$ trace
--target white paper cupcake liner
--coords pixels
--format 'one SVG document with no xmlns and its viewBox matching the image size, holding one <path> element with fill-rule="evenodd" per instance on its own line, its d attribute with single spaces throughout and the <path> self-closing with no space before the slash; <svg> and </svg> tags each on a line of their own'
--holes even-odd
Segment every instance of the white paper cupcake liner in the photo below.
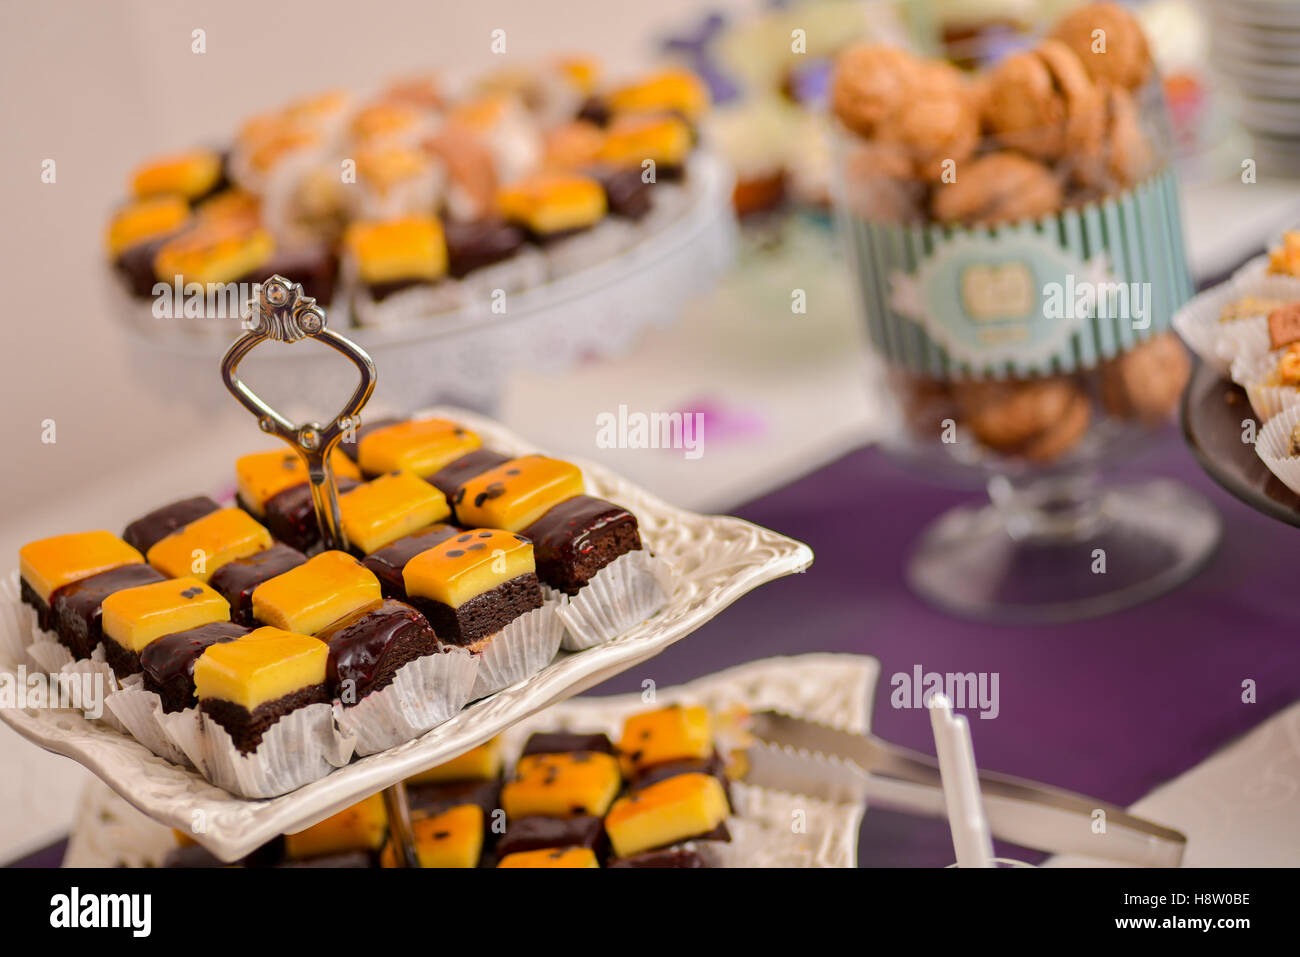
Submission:
<svg viewBox="0 0 1300 957">
<path fill-rule="evenodd" d="M 75 660 L 70 650 L 54 638 L 53 634 L 36 628 L 37 638 L 26 649 L 28 657 L 46 674 L 58 674 L 64 667 L 72 664 Z"/>
<path fill-rule="evenodd" d="M 391 684 L 380 691 L 369 694 L 352 706 L 346 707 L 336 699 L 333 706 L 336 720 L 341 731 L 355 740 L 356 753 L 363 756 L 382 751 L 417 737 L 452 717 L 471 699 L 480 660 L 466 649 L 454 647 L 447 651 L 428 655 L 407 663 L 396 674 Z"/>
<path fill-rule="evenodd" d="M 207 715 L 196 709 L 159 716 L 171 744 L 177 745 L 208 781 L 238 796 L 250 798 L 267 798 L 287 793 L 326 775 L 335 768 L 345 766 L 353 755 L 354 741 L 336 729 L 332 706 L 326 702 L 297 709 L 282 717 L 266 731 L 258 748 L 250 754 L 239 753 L 227 731 Z"/>
<path fill-rule="evenodd" d="M 183 767 L 191 767 L 192 763 L 179 746 L 172 742 L 162 721 L 163 709 L 161 699 L 156 693 L 144 690 L 142 676 L 132 675 L 125 679 L 119 689 L 106 700 L 106 712 L 112 715 L 125 731 L 156 755 Z M 187 721 L 193 722 L 197 720 L 196 709 L 191 708 Z"/>
<path fill-rule="evenodd" d="M 612 640 L 658 612 L 668 601 L 673 589 L 671 566 L 642 549 L 624 554 L 603 568 L 574 596 L 562 595 L 555 612 L 565 626 L 564 649 L 574 651 L 583 650 Z"/>
<path fill-rule="evenodd" d="M 546 603 L 542 607 L 531 610 L 513 621 L 493 636 L 476 656 L 479 660 L 477 673 L 470 700 L 475 700 L 505 688 L 542 670 L 552 661 L 559 650 L 564 633 L 564 626 L 557 616 L 554 604 Z"/>
<path fill-rule="evenodd" d="M 1300 299 L 1300 280 L 1291 277 L 1266 275 L 1261 270 L 1237 274 L 1231 279 L 1193 297 L 1173 315 L 1172 324 L 1184 341 L 1207 365 L 1222 374 L 1228 374 L 1233 361 L 1241 356 L 1255 357 L 1267 352 L 1269 345 L 1266 315 L 1220 322 L 1221 309 L 1228 303 L 1248 296 L 1284 300 Z"/>
<path fill-rule="evenodd" d="M 1256 437 L 1255 449 L 1258 456 L 1275 476 L 1296 494 L 1300 494 L 1300 456 L 1289 456 L 1291 432 L 1300 421 L 1300 405 L 1294 405 L 1283 410 L 1267 422 Z"/>
<path fill-rule="evenodd" d="M 509 259 L 470 271 L 460 281 L 464 294 L 462 298 L 463 305 L 490 316 L 494 291 L 499 289 L 509 293 L 516 293 L 544 283 L 547 276 L 547 265 L 545 257 L 537 249 L 524 247 Z"/>
<path fill-rule="evenodd" d="M 1300 389 L 1289 386 L 1278 386 L 1267 384 L 1281 353 L 1277 351 L 1260 356 L 1240 356 L 1231 364 L 1231 378 L 1244 388 L 1253 410 L 1261 422 L 1266 422 L 1283 410 L 1300 402 Z"/>
<path fill-rule="evenodd" d="M 32 635 L 36 627 L 36 611 L 21 601 L 20 578 L 18 571 L 14 570 L 0 581 L 0 664 L 10 664 L 14 667 L 33 664 L 26 649 L 32 642 Z"/>
</svg>

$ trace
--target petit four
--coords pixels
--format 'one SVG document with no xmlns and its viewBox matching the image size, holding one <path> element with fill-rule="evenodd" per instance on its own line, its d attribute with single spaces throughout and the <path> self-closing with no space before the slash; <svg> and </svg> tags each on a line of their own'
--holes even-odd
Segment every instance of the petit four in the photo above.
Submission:
<svg viewBox="0 0 1300 957">
<path fill-rule="evenodd" d="M 232 621 L 251 627 L 256 623 L 253 613 L 252 596 L 255 589 L 264 582 L 307 562 L 307 556 L 301 552 L 284 544 L 276 543 L 266 550 L 247 557 L 229 562 L 217 570 L 210 578 L 209 584 L 230 603 Z"/>
<path fill-rule="evenodd" d="M 481 440 L 476 434 L 448 420 L 433 418 L 377 426 L 358 436 L 356 451 L 357 462 L 364 474 L 372 477 L 399 470 L 407 471 L 426 479 L 447 465 L 480 448 Z"/>
<path fill-rule="evenodd" d="M 497 778 L 501 773 L 504 760 L 499 736 L 494 738 L 446 762 L 406 779 L 407 786 L 465 780 L 488 780 Z"/>
<path fill-rule="evenodd" d="M 147 564 L 129 564 L 81 579 L 64 586 L 54 592 L 50 604 L 52 628 L 61 642 L 79 659 L 88 658 L 102 641 L 102 601 L 110 595 L 127 588 L 163 581 L 163 576 Z"/>
<path fill-rule="evenodd" d="M 261 281 L 275 250 L 275 244 L 269 231 L 261 227 L 253 227 L 234 220 L 199 225 L 165 242 L 158 250 L 153 261 L 155 277 L 161 282 L 172 283 L 179 281 L 185 284 L 196 283 L 202 285 L 244 281 Z"/>
<path fill-rule="evenodd" d="M 725 821 L 730 810 L 722 784 L 715 777 L 703 774 L 682 774 L 665 780 L 616 801 L 606 817 L 605 824 L 615 856 L 623 858 L 694 839 L 730 840 Z"/>
<path fill-rule="evenodd" d="M 555 505 L 520 532 L 533 543 L 538 576 L 545 583 L 570 595 L 576 595 L 599 570 L 622 555 L 642 548 L 637 521 L 632 513 L 618 505 L 579 493 Z"/>
<path fill-rule="evenodd" d="M 499 632 L 512 621 L 544 603 L 534 565 L 533 546 L 525 538 L 497 529 L 471 529 L 415 556 L 404 566 L 403 577 L 408 601 L 424 613 L 441 639 L 457 645 L 472 645 Z"/>
<path fill-rule="evenodd" d="M 375 794 L 341 811 L 298 833 L 284 835 L 284 852 L 289 858 L 301 860 L 331 856 L 349 852 L 378 853 L 387 838 L 388 822 L 382 794 Z"/>
<path fill-rule="evenodd" d="M 133 203 L 114 214 L 109 226 L 106 242 L 109 256 L 118 272 L 134 295 L 143 297 L 151 295 L 156 279 L 154 264 L 155 256 L 165 243 L 178 235 L 189 225 L 191 214 L 189 206 L 182 198 L 174 196 L 160 196 Z"/>
<path fill-rule="evenodd" d="M 337 551 L 326 551 L 298 566 L 258 585 L 252 593 L 253 618 L 258 622 L 291 632 L 313 635 L 358 610 L 379 601 L 382 597 L 378 579 L 353 556 Z"/>
<path fill-rule="evenodd" d="M 484 842 L 484 812 L 478 805 L 465 804 L 451 808 L 433 816 L 416 818 L 412 822 L 413 836 L 420 868 L 473 868 L 478 866 Z M 383 851 L 382 862 L 385 867 L 396 867 L 396 850 L 391 843 Z"/>
<path fill-rule="evenodd" d="M 498 868 L 598 868 L 599 864 L 595 855 L 591 849 L 583 847 L 545 849 L 515 853 L 502 858 L 497 865 Z"/>
<path fill-rule="evenodd" d="M 699 77 L 685 69 L 669 68 L 611 91 L 607 98 L 608 107 L 615 113 L 671 113 L 694 121 L 709 106 L 709 97 L 707 89 Z"/>
<path fill-rule="evenodd" d="M 190 202 L 196 202 L 210 195 L 223 186 L 223 161 L 220 153 L 205 149 L 193 149 L 174 154 L 155 158 L 136 168 L 132 175 L 131 185 L 136 196 L 141 199 L 165 195 L 179 196 Z"/>
<path fill-rule="evenodd" d="M 450 462 L 428 477 L 427 480 L 446 494 L 450 502 L 463 482 L 510 460 L 509 456 L 484 448 L 479 448 Z"/>
<path fill-rule="evenodd" d="M 108 531 L 93 531 L 55 536 L 29 543 L 19 549 L 20 590 L 22 601 L 36 610 L 40 628 L 49 629 L 52 621 L 50 603 L 56 591 L 75 582 L 121 566 L 143 563 L 142 553 Z"/>
<path fill-rule="evenodd" d="M 608 736 L 603 733 L 539 732 L 531 735 L 527 740 L 522 751 L 522 756 L 541 754 L 558 754 L 584 751 L 615 755 L 615 749 Z"/>
<path fill-rule="evenodd" d="M 453 525 L 436 523 L 374 551 L 362 559 L 362 564 L 374 573 L 379 580 L 384 597 L 403 600 L 407 598 L 403 574 L 404 568 L 413 557 L 455 536 L 464 533 L 463 529 Z"/>
<path fill-rule="evenodd" d="M 117 591 L 107 596 L 102 603 L 102 627 L 105 658 L 119 679 L 140 672 L 140 654 L 154 641 L 166 635 L 229 619 L 230 606 L 224 598 L 196 577 L 184 577 L 147 584 Z"/>
<path fill-rule="evenodd" d="M 536 754 L 521 758 L 516 766 L 515 777 L 502 788 L 502 804 L 509 820 L 538 816 L 554 817 L 597 816 L 604 815 L 619 792 L 622 782 L 617 759 L 611 755 L 598 752 L 572 752 L 561 754 Z"/>
<path fill-rule="evenodd" d="M 570 463 L 540 455 L 529 455 L 510 460 L 469 479 L 459 487 L 452 499 L 458 524 L 521 532 L 560 502 L 583 493 L 582 471 Z"/>
<path fill-rule="evenodd" d="M 219 505 L 208 496 L 197 496 L 174 502 L 150 512 L 128 525 L 123 532 L 123 540 L 144 554 L 157 542 L 195 520 L 220 509 Z"/>
<path fill-rule="evenodd" d="M 271 533 L 240 508 L 224 508 L 197 518 L 156 542 L 146 553 L 148 563 L 169 577 L 195 576 L 205 582 L 225 563 L 264 551 L 272 546 Z"/>
<path fill-rule="evenodd" d="M 250 629 L 231 622 L 218 621 L 165 635 L 148 644 L 139 655 L 144 690 L 159 695 L 164 712 L 174 713 L 197 705 L 193 673 L 197 660 L 210 645 L 234 640 L 249 633 Z"/>
<path fill-rule="evenodd" d="M 463 804 L 473 804 L 481 808 L 486 818 L 492 816 L 499 806 L 503 758 L 499 738 L 494 738 L 450 761 L 413 776 L 406 781 L 408 798 L 413 814 L 432 815 Z M 490 831 L 486 837 L 490 841 L 496 834 Z"/>
<path fill-rule="evenodd" d="M 241 456 L 235 463 L 238 504 L 260 520 L 268 515 L 268 506 L 284 492 L 309 483 L 309 476 L 302 458 L 294 451 L 281 448 Z M 361 476 L 355 465 L 346 455 L 336 452 L 331 458 L 331 467 L 337 479 L 359 480 Z"/>
<path fill-rule="evenodd" d="M 625 775 L 631 776 L 654 765 L 672 761 L 691 759 L 708 759 L 714 752 L 711 715 L 706 707 L 672 705 L 661 709 L 632 715 L 625 721 L 618 745 L 618 750 Z"/>
<path fill-rule="evenodd" d="M 330 701 L 326 672 L 329 654 L 328 646 L 315 638 L 270 627 L 263 626 L 233 641 L 209 645 L 194 665 L 194 679 L 200 710 L 225 729 L 239 752 L 247 754 L 257 749 L 267 731 L 280 719 L 296 709 Z"/>
<path fill-rule="evenodd" d="M 371 553 L 421 529 L 442 521 L 450 516 L 451 510 L 443 493 L 411 472 L 395 471 L 353 488 L 338 497 L 343 529 L 352 548 L 363 555 Z"/>
<path fill-rule="evenodd" d="M 654 164 L 655 180 L 680 178 L 684 170 L 684 165 L 692 147 L 692 134 L 686 123 L 673 116 L 634 116 L 615 119 L 608 129 L 603 143 L 596 157 L 597 162 L 617 167 L 635 167 L 639 174 L 648 160 Z"/>
<path fill-rule="evenodd" d="M 372 692 L 381 690 L 391 684 L 398 671 L 410 661 L 442 650 L 443 646 L 424 617 L 411 606 L 391 599 L 384 599 L 359 609 L 317 633 L 316 637 L 329 646 L 328 678 L 332 694 L 346 705 L 353 705 Z"/>
<path fill-rule="evenodd" d="M 434 217 L 410 216 L 396 220 L 373 222 L 356 222 L 349 227 L 344 239 L 346 261 L 355 273 L 373 301 L 380 301 L 392 294 L 414 286 L 434 283 L 447 273 L 447 249 L 440 222 Z"/>
<path fill-rule="evenodd" d="M 556 240 L 593 226 L 605 216 L 607 210 L 605 193 L 597 179 L 573 174 L 536 174 L 528 178 L 516 181 L 502 188 L 497 195 L 497 211 L 507 220 L 524 228 L 534 240 L 543 243 Z"/>
</svg>

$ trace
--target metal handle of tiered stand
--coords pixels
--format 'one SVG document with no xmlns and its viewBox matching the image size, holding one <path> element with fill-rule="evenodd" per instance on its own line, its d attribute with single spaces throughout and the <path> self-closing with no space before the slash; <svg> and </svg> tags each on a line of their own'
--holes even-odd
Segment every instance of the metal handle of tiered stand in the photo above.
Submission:
<svg viewBox="0 0 1300 957">
<path fill-rule="evenodd" d="M 376 369 L 369 355 L 359 345 L 327 328 L 326 313 L 297 283 L 277 274 L 259 285 L 256 299 L 249 304 L 252 327 L 233 344 L 223 358 L 221 367 L 224 384 L 240 403 L 257 417 L 260 428 L 291 445 L 307 465 L 316 519 L 326 548 L 347 551 L 348 545 L 339 510 L 337 483 L 331 466 L 331 455 L 345 434 L 359 425 L 361 410 L 374 392 Z M 260 398 L 237 376 L 238 364 L 258 345 L 268 340 L 293 344 L 308 338 L 329 346 L 353 362 L 360 372 L 360 381 L 341 412 L 325 425 L 315 422 L 295 425 Z M 383 795 L 398 865 L 419 867 L 404 786 L 401 782 L 384 790 Z"/>
</svg>

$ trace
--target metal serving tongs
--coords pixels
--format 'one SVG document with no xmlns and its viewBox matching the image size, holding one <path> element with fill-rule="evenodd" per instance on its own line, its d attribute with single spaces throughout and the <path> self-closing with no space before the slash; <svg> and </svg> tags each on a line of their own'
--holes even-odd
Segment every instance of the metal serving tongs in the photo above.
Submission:
<svg viewBox="0 0 1300 957">
<path fill-rule="evenodd" d="M 377 376 L 373 360 L 359 345 L 327 328 L 326 313 L 312 297 L 306 296 L 301 285 L 277 274 L 258 285 L 257 298 L 248 303 L 250 328 L 226 351 L 221 367 L 224 384 L 236 399 L 257 417 L 260 429 L 285 441 L 298 453 L 307 467 L 315 514 L 325 549 L 349 550 L 340 515 L 337 484 L 331 464 L 331 455 L 345 434 L 354 434 L 360 423 L 360 412 L 373 393 Z M 360 372 L 360 381 L 342 410 L 327 424 L 312 422 L 296 426 L 254 393 L 236 374 L 240 362 L 258 345 L 268 340 L 292 344 L 308 338 L 323 343 L 351 360 Z M 419 867 L 404 786 L 400 781 L 382 792 L 399 865 Z"/>
<path fill-rule="evenodd" d="M 748 750 L 747 783 L 841 803 L 868 803 L 899 811 L 943 818 L 947 812 L 937 762 L 927 755 L 890 744 L 870 734 L 854 734 L 774 711 L 754 712 L 748 731 L 758 740 Z M 989 827 L 994 836 L 1024 847 L 1146 866 L 1178 867 L 1182 859 L 1187 839 L 1182 833 L 1136 817 L 1117 805 L 1012 776 L 982 770 L 978 777 Z"/>
</svg>

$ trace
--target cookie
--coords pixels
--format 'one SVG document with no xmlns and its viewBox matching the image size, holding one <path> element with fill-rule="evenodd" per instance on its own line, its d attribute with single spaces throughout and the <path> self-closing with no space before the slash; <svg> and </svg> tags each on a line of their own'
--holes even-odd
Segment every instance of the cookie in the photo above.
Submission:
<svg viewBox="0 0 1300 957">
<path fill-rule="evenodd" d="M 865 137 L 875 137 L 879 125 L 895 115 L 905 98 L 909 77 L 918 67 L 918 61 L 909 52 L 890 46 L 863 44 L 847 48 L 837 57 L 831 88 L 831 104 L 833 112 L 845 127 Z"/>
<path fill-rule="evenodd" d="M 1174 334 L 1166 332 L 1103 364 L 1099 371 L 1099 386 L 1102 403 L 1110 414 L 1123 418 L 1136 419 L 1147 424 L 1157 425 L 1173 414 L 1190 374 L 1191 365 L 1186 351 Z"/>
<path fill-rule="evenodd" d="M 1064 377 L 998 382 L 975 381 L 959 383 L 954 386 L 954 396 L 964 421 L 978 440 L 997 451 L 1013 452 L 1042 435 L 1058 423 L 1081 393 L 1074 381 Z"/>
<path fill-rule="evenodd" d="M 854 139 L 844 145 L 844 172 L 843 195 L 846 206 L 863 218 L 880 222 L 913 222 L 924 218 L 924 184 L 912 177 L 912 160 L 906 148 L 895 142 Z"/>
<path fill-rule="evenodd" d="M 1071 400 L 1062 416 L 1052 425 L 1018 450 L 1020 456 L 1030 461 L 1044 463 L 1056 460 L 1071 450 L 1086 434 L 1091 418 L 1091 403 L 1085 395 L 1078 393 Z"/>
<path fill-rule="evenodd" d="M 1032 157 L 1048 161 L 1094 152 L 1101 138 L 1104 119 L 1104 106 L 1100 93 L 1071 49 L 1058 41 L 1046 40 L 1036 49 L 1007 57 L 990 73 L 982 111 L 984 122 L 1001 142 Z"/>
<path fill-rule="evenodd" d="M 931 212 L 934 218 L 942 222 L 972 225 L 1005 222 L 1048 215 L 1060 209 L 1063 201 L 1062 184 L 1055 174 L 1043 164 L 1016 153 L 1004 151 L 986 155 L 957 166 L 955 182 L 939 184 L 932 191 Z"/>
<path fill-rule="evenodd" d="M 1072 179 L 1080 185 L 1106 193 L 1128 188 L 1140 181 L 1153 169 L 1155 156 L 1142 127 L 1138 107 L 1132 96 L 1126 89 L 1104 81 L 1099 86 L 1103 103 L 1103 134 L 1091 151 L 1081 151 L 1071 166 Z"/>
<path fill-rule="evenodd" d="M 979 138 L 979 111 L 962 73 L 950 64 L 939 61 L 922 61 L 905 76 L 904 102 L 896 105 L 895 112 L 878 125 L 878 134 L 881 139 L 898 143 L 907 149 L 912 161 L 914 175 L 930 183 L 939 181 L 949 161 L 960 164 L 973 154 Z"/>
<path fill-rule="evenodd" d="M 1135 89 L 1144 83 L 1151 72 L 1152 60 L 1143 28 L 1134 16 L 1121 5 L 1110 1 L 1084 5 L 1072 11 L 1057 24 L 1051 36 L 1071 49 L 1093 80 L 1110 82 L 1129 90 Z"/>
</svg>

